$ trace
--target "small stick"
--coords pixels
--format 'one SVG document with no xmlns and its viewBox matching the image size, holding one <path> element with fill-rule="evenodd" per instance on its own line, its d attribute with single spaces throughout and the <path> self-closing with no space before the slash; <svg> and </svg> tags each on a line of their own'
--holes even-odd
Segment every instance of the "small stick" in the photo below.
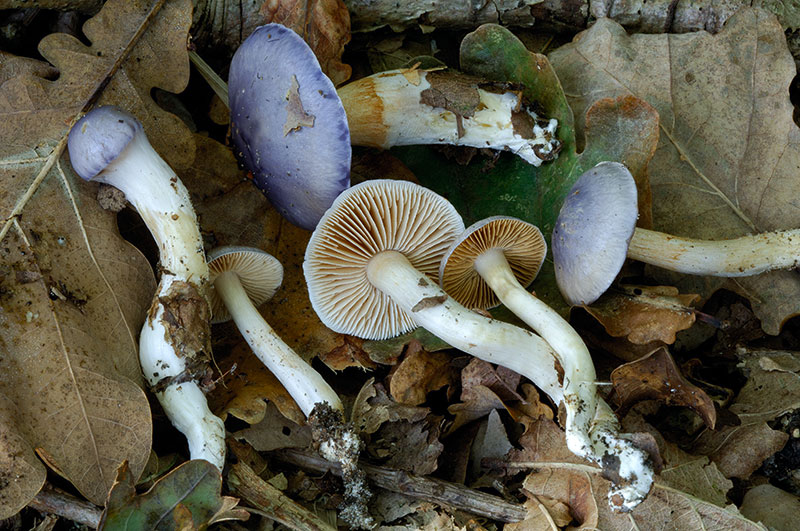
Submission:
<svg viewBox="0 0 800 531">
<path fill-rule="evenodd" d="M 335 528 L 323 521 L 320 517 L 294 501 L 258 476 L 251 468 L 242 462 L 240 462 L 232 466 L 227 478 L 227 484 L 233 494 L 240 497 L 255 508 L 263 515 L 292 529 L 302 530 L 335 531 Z"/>
<path fill-rule="evenodd" d="M 454 483 L 434 478 L 416 476 L 403 471 L 359 462 L 359 466 L 366 474 L 369 481 L 382 488 L 440 505 L 447 505 L 474 514 L 505 522 L 516 522 L 524 520 L 528 513 L 522 505 L 510 502 L 498 497 Z M 341 476 L 340 466 L 314 455 L 295 449 L 285 449 L 271 453 L 282 461 L 319 473 L 329 471 L 336 475 Z"/>
<path fill-rule="evenodd" d="M 87 526 L 96 529 L 99 525 L 102 511 L 92 504 L 56 489 L 46 484 L 41 491 L 28 503 L 28 507 L 35 509 L 41 512 L 50 513 Z"/>
</svg>

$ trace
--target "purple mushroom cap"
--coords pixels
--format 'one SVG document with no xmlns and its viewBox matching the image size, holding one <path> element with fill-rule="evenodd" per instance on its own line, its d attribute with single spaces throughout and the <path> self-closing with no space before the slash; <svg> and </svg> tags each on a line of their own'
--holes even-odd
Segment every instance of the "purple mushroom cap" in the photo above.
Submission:
<svg viewBox="0 0 800 531">
<path fill-rule="evenodd" d="M 296 225 L 312 231 L 337 196 L 348 187 L 351 156 L 350 135 L 345 111 L 332 82 L 322 71 L 314 54 L 302 38 L 293 31 L 279 24 L 267 24 L 256 29 L 237 50 L 231 64 L 229 78 L 229 103 L 231 111 L 231 134 L 237 158 L 252 172 L 256 184 L 283 216 Z"/>
<path fill-rule="evenodd" d="M 622 268 L 638 216 L 637 188 L 632 175 L 624 165 L 616 162 L 602 162 L 580 176 L 571 189 L 562 206 L 553 231 L 551 244 L 555 265 L 557 283 L 564 298 L 572 305 L 590 304 L 606 291 Z"/>
<path fill-rule="evenodd" d="M 122 153 L 136 134 L 143 131 L 141 123 L 131 114 L 115 106 L 102 106 L 92 110 L 80 119 L 71 129 L 68 138 L 68 149 L 72 166 L 76 173 L 85 180 L 91 180 L 101 172 Z"/>
</svg>

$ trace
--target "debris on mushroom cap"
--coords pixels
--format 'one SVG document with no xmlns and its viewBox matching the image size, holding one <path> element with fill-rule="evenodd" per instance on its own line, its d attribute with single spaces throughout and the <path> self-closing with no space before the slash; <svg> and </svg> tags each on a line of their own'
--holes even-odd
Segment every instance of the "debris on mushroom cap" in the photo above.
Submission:
<svg viewBox="0 0 800 531">
<path fill-rule="evenodd" d="M 442 255 L 453 240 L 464 228 L 463 221 L 452 205 L 439 195 L 421 186 L 406 181 L 375 180 L 363 182 L 342 193 L 323 217 L 309 241 L 303 266 L 312 305 L 324 324 L 335 331 L 370 339 L 383 339 L 395 336 L 417 327 L 414 320 L 386 295 L 370 284 L 366 271 L 371 258 L 383 251 L 392 250 L 402 253 L 421 272 L 435 279 Z"/>
<path fill-rule="evenodd" d="M 561 293 L 571 305 L 590 304 L 606 291 L 620 271 L 625 260 L 629 243 L 633 235 L 638 214 L 637 190 L 633 177 L 624 165 L 616 162 L 601 162 L 580 176 L 565 199 L 556 222 L 551 242 L 555 265 L 556 278 Z"/>
<path fill-rule="evenodd" d="M 233 272 L 237 275 L 242 286 L 255 307 L 257 307 L 272 297 L 280 286 L 283 278 L 283 268 L 281 263 L 274 257 L 268 253 L 257 248 L 238 246 L 224 246 L 213 249 L 207 255 L 211 284 L 219 274 L 226 272 Z M 211 322 L 215 324 L 230 320 L 232 316 L 213 285 L 209 292 L 209 299 L 213 317 Z"/>
<path fill-rule="evenodd" d="M 85 180 L 90 180 L 102 171 L 121 154 L 136 134 L 143 131 L 141 123 L 132 115 L 117 106 L 102 106 L 92 110 L 80 119 L 71 129 L 68 138 L 68 148 L 71 164 L 76 173 Z"/>
<path fill-rule="evenodd" d="M 231 135 L 236 156 L 252 172 L 256 184 L 283 216 L 296 225 L 311 230 L 339 193 L 348 187 L 351 156 L 349 129 L 344 109 L 332 83 L 323 73 L 315 56 L 304 40 L 293 31 L 279 24 L 270 24 L 257 28 L 242 44 L 233 57 L 229 77 L 229 94 L 231 114 Z"/>
<path fill-rule="evenodd" d="M 475 259 L 481 254 L 493 248 L 502 250 L 516 278 L 522 286 L 528 286 L 537 276 L 546 255 L 547 245 L 541 232 L 536 226 L 516 218 L 504 216 L 494 216 L 477 222 L 469 227 L 456 240 L 446 252 L 440 266 L 439 281 L 443 289 L 460 303 L 469 308 L 487 309 L 501 304 L 499 298 L 473 267 Z"/>
</svg>

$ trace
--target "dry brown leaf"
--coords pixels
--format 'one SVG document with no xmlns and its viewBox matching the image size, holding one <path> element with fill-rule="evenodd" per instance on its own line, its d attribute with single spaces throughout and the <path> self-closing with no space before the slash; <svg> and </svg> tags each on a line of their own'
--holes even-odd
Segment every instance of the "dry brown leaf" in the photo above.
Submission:
<svg viewBox="0 0 800 531">
<path fill-rule="evenodd" d="M 490 388 L 480 385 L 475 385 L 471 390 L 468 398 L 462 402 L 451 405 L 447 408 L 449 413 L 455 416 L 451 424 L 447 430 L 447 435 L 451 434 L 466 424 L 483 417 L 487 415 L 492 411 L 498 409 L 505 409 L 506 406 L 502 399 Z"/>
<path fill-rule="evenodd" d="M 384 423 L 406 421 L 413 423 L 425 419 L 429 412 L 428 408 L 404 405 L 393 401 L 388 395 L 383 385 L 374 383 L 374 379 L 369 379 L 364 385 L 358 394 L 353 404 L 351 418 L 358 431 L 364 434 L 372 434 L 378 431 Z"/>
<path fill-rule="evenodd" d="M 472 394 L 473 388 L 482 387 L 490 389 L 500 398 L 504 400 L 523 400 L 516 390 L 522 377 L 503 366 L 496 366 L 474 357 L 462 371 L 461 376 L 462 390 L 461 401 L 468 401 L 476 396 Z"/>
<path fill-rule="evenodd" d="M 312 441 L 311 430 L 307 425 L 298 424 L 290 420 L 280 413 L 274 404 L 267 404 L 263 417 L 260 421 L 247 428 L 237 431 L 232 435 L 238 440 L 246 440 L 256 451 L 270 451 L 285 448 L 309 447 Z"/>
<path fill-rule="evenodd" d="M 564 87 L 576 117 L 576 127 L 582 131 L 584 112 L 597 98 L 633 94 L 653 105 L 660 115 L 661 141 L 649 166 L 655 228 L 672 234 L 710 239 L 730 238 L 753 232 L 800 227 L 800 209 L 794 201 L 797 169 L 800 165 L 800 129 L 795 125 L 788 87 L 797 72 L 781 28 L 774 16 L 758 9 L 745 8 L 729 19 L 722 31 L 715 36 L 702 32 L 680 35 L 627 35 L 623 28 L 609 19 L 601 19 L 590 29 L 580 34 L 573 42 L 551 53 L 550 59 Z M 732 287 L 749 298 L 766 332 L 776 335 L 785 319 L 800 312 L 800 278 L 794 272 L 776 272 L 727 282 Z M 713 278 L 683 277 L 680 291 L 709 295 L 724 282 Z"/>
<path fill-rule="evenodd" d="M 562 502 L 568 506 L 574 519 L 583 527 L 608 531 L 638 529 L 706 529 L 727 530 L 764 530 L 765 528 L 744 518 L 733 507 L 723 508 L 680 491 L 666 484 L 658 477 L 648 497 L 630 513 L 616 513 L 611 511 L 606 499 L 609 482 L 603 478 L 601 469 L 582 462 L 567 450 L 563 433 L 552 421 L 541 420 L 530 422 L 521 442 L 523 450 L 510 452 L 508 458 L 508 472 L 531 469 L 523 484 L 524 493 L 532 499 L 542 496 Z"/>
<path fill-rule="evenodd" d="M 638 360 L 621 365 L 612 371 L 611 378 L 617 400 L 624 412 L 638 402 L 646 400 L 656 400 L 668 405 L 689 407 L 698 414 L 709 428 L 713 429 L 716 422 L 716 412 L 714 403 L 704 391 L 684 378 L 667 349 L 663 347 Z"/>
<path fill-rule="evenodd" d="M 0 348 L 2 352 L 0 392 L 13 413 L 2 416 L 5 449 L 16 448 L 22 458 L 4 462 L 2 475 L 14 479 L 14 485 L 0 501 L 0 518 L 15 513 L 38 490 L 44 470 L 40 463 L 30 458 L 32 447 L 39 451 L 91 501 L 102 505 L 120 462 L 128 458 L 133 476 L 139 476 L 149 456 L 152 427 L 148 402 L 142 390 L 137 348 L 139 330 L 155 287 L 151 268 L 141 254 L 118 236 L 115 215 L 98 207 L 96 184 L 87 184 L 74 175 L 64 155 L 69 126 L 93 103 L 121 105 L 141 119 L 156 149 L 179 171 L 194 158 L 194 145 L 186 127 L 176 117 L 161 110 L 149 95 L 154 86 L 179 93 L 188 81 L 188 57 L 184 50 L 192 10 L 189 0 L 154 2 L 113 0 L 83 26 L 90 47 L 66 34 L 52 34 L 40 41 L 39 52 L 59 70 L 56 78 L 46 64 L 35 65 L 31 60 L 2 56 L 2 71 L 15 73 L 0 86 L 0 171 L 4 185 L 0 194 L 2 257 L 0 280 L 3 306 Z"/>
<path fill-rule="evenodd" d="M 800 357 L 794 353 L 782 351 L 740 349 L 737 354 L 749 378 L 729 409 L 741 419 L 741 425 L 723 427 L 715 431 L 705 431 L 693 447 L 693 453 L 707 455 L 715 462 L 726 477 L 747 477 L 760 466 L 762 461 L 784 446 L 788 435 L 770 428 L 767 423 L 790 411 L 800 408 L 800 388 L 797 384 L 800 371 Z"/>
<path fill-rule="evenodd" d="M 452 365 L 453 356 L 446 353 L 433 353 L 425 351 L 419 341 L 413 340 L 407 346 L 405 357 L 392 373 L 389 385 L 390 394 L 394 400 L 400 403 L 410 405 L 419 405 L 426 401 L 428 393 L 448 386 L 448 397 L 458 380 L 458 373 Z"/>
<path fill-rule="evenodd" d="M 350 40 L 350 16 L 347 8 L 341 0 L 315 0 L 311 1 L 285 0 L 266 0 L 258 13 L 263 16 L 265 22 L 279 23 L 290 28 L 303 37 L 313 51 L 319 62 L 324 73 L 338 86 L 348 80 L 352 72 L 352 67 L 341 62 L 344 47 Z"/>
<path fill-rule="evenodd" d="M 625 285 L 620 287 L 622 292 L 608 292 L 590 306 L 586 306 L 585 310 L 602 324 L 608 334 L 614 337 L 625 337 L 632 343 L 640 345 L 658 341 L 668 344 L 676 342 L 676 332 L 690 328 L 695 320 L 695 314 L 690 305 L 699 299 L 699 295 L 689 294 L 681 295 L 676 287 L 668 286 L 635 286 Z"/>
</svg>

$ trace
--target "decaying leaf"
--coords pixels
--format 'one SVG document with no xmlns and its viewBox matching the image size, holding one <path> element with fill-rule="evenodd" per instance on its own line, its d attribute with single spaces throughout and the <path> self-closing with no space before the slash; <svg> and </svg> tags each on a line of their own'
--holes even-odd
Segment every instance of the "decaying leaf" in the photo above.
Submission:
<svg viewBox="0 0 800 531">
<path fill-rule="evenodd" d="M 267 0 L 262 4 L 259 14 L 264 17 L 264 22 L 273 22 L 282 24 L 294 30 L 308 43 L 320 63 L 322 70 L 333 82 L 336 87 L 349 79 L 353 68 L 341 62 L 344 47 L 350 40 L 350 16 L 347 8 L 341 0 L 318 0 L 308 1 L 286 0 Z"/>
<path fill-rule="evenodd" d="M 15 449 L 23 458 L 4 462 L 3 477 L 14 478 L 15 488 L 0 500 L 0 517 L 12 515 L 40 488 L 43 466 L 29 458 L 35 447 L 93 503 L 103 503 L 118 465 L 127 458 L 133 477 L 139 476 L 149 455 L 152 426 L 148 402 L 142 390 L 137 352 L 138 334 L 155 287 L 151 268 L 141 254 L 119 237 L 114 214 L 101 210 L 96 198 L 97 184 L 87 184 L 74 175 L 64 154 L 69 127 L 93 104 L 119 104 L 141 119 L 155 149 L 179 172 L 194 159 L 194 143 L 182 121 L 160 109 L 149 95 L 154 87 L 179 93 L 188 83 L 188 58 L 184 50 L 191 14 L 190 0 L 171 0 L 164 2 L 111 0 L 83 28 L 90 46 L 63 32 L 43 38 L 38 50 L 59 72 L 55 78 L 46 64 L 37 69 L 30 60 L 2 55 L 2 70 L 16 72 L 0 86 L 0 172 L 3 184 L 0 194 L 2 263 L 0 267 L 2 378 L 0 393 L 14 414 L 1 415 L 7 448 Z"/>
<path fill-rule="evenodd" d="M 630 513 L 617 513 L 610 510 L 606 498 L 609 482 L 603 478 L 599 468 L 582 463 L 566 449 L 563 432 L 550 421 L 540 420 L 530 424 L 522 440 L 523 450 L 510 452 L 507 465 L 509 472 L 531 469 L 523 484 L 523 489 L 532 500 L 541 497 L 551 498 L 568 505 L 572 516 L 581 526 L 612 531 L 636 529 L 692 529 L 765 530 L 763 526 L 750 521 L 740 515 L 734 507 L 721 507 L 670 487 L 658 478 L 647 498 Z"/>
<path fill-rule="evenodd" d="M 245 440 L 257 451 L 269 451 L 282 448 L 309 447 L 312 441 L 311 429 L 306 425 L 293 422 L 281 414 L 274 405 L 268 404 L 265 410 L 264 415 L 260 422 L 238 431 L 233 434 L 236 439 Z"/>
<path fill-rule="evenodd" d="M 389 390 L 390 394 L 394 400 L 400 403 L 410 405 L 418 405 L 424 403 L 429 392 L 448 386 L 448 396 L 459 376 L 452 364 L 452 355 L 445 353 L 435 353 L 427 352 L 418 341 L 413 340 L 408 343 L 405 356 L 391 375 Z"/>
<path fill-rule="evenodd" d="M 120 466 L 114 485 L 111 489 L 99 527 L 107 529 L 141 529 L 188 530 L 203 529 L 212 523 L 224 520 L 247 520 L 250 513 L 237 507 L 238 499 L 221 495 L 222 480 L 219 469 L 205 460 L 194 460 L 184 463 L 156 482 L 150 490 L 140 495 L 136 494 L 133 477 L 126 463 Z"/>
<path fill-rule="evenodd" d="M 704 391 L 684 378 L 667 349 L 662 346 L 641 359 L 621 365 L 612 371 L 611 378 L 618 402 L 624 412 L 636 403 L 645 400 L 656 400 L 668 405 L 689 407 L 701 417 L 709 428 L 713 429 L 716 422 L 716 411 L 713 401 Z"/>
<path fill-rule="evenodd" d="M 608 292 L 590 306 L 585 307 L 586 311 L 600 322 L 609 334 L 614 337 L 625 337 L 632 343 L 639 345 L 660 341 L 666 344 L 674 344 L 676 332 L 689 328 L 695 322 L 695 314 L 690 305 L 699 299 L 698 295 L 689 294 L 681 295 L 677 289 L 671 286 L 619 286 L 621 292 Z"/>
<path fill-rule="evenodd" d="M 364 434 L 373 434 L 386 422 L 408 421 L 413 423 L 423 420 L 429 413 L 428 408 L 404 405 L 393 401 L 388 395 L 384 387 L 380 384 L 375 384 L 374 379 L 370 379 L 364 385 L 355 399 L 352 410 L 352 421 L 358 431 Z"/>
<path fill-rule="evenodd" d="M 741 425 L 727 426 L 715 431 L 706 431 L 696 442 L 692 452 L 707 455 L 715 461 L 725 476 L 746 478 L 761 465 L 765 459 L 783 447 L 788 437 L 786 433 L 770 428 L 767 423 L 788 412 L 800 407 L 800 388 L 797 383 L 800 372 L 800 359 L 795 353 L 782 351 L 740 349 L 737 353 L 749 378 L 729 409 L 741 419 Z"/>
<path fill-rule="evenodd" d="M 800 164 L 800 131 L 793 121 L 788 87 L 797 72 L 781 28 L 774 16 L 758 9 L 744 8 L 731 18 L 717 36 L 701 32 L 682 35 L 628 35 L 620 25 L 604 18 L 572 42 L 549 55 L 577 118 L 577 131 L 585 130 L 581 117 L 598 99 L 632 94 L 649 102 L 660 114 L 661 141 L 648 168 L 653 195 L 654 227 L 668 233 L 704 239 L 724 239 L 762 231 L 797 228 L 800 224 L 800 210 L 794 201 L 797 169 Z M 795 273 L 783 271 L 729 281 L 727 285 L 749 298 L 766 332 L 777 335 L 784 320 L 800 311 L 800 279 Z M 681 291 L 709 296 L 724 280 L 685 276 L 680 285 Z M 661 282 L 673 284 L 674 278 L 660 275 Z"/>
</svg>

